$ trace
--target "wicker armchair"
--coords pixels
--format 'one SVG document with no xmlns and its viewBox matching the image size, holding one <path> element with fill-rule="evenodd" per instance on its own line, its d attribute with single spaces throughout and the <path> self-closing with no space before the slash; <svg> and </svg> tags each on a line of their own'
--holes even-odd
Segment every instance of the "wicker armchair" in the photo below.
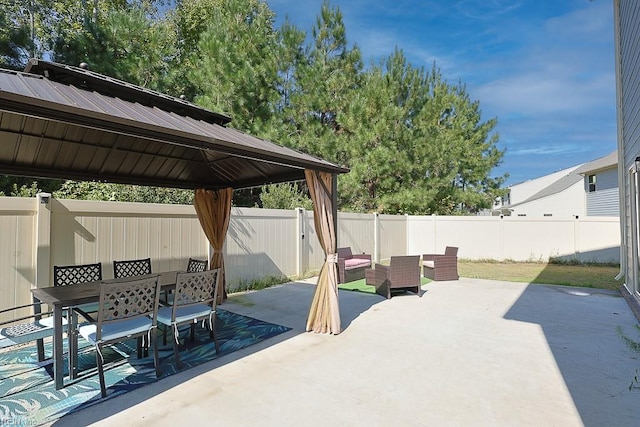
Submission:
<svg viewBox="0 0 640 427">
<path fill-rule="evenodd" d="M 420 256 L 392 256 L 390 260 L 390 266 L 376 264 L 375 269 L 366 271 L 367 284 L 375 286 L 376 292 L 388 299 L 392 297 L 392 290 L 401 290 L 413 292 L 420 296 L 421 281 L 420 274 Z"/>
<path fill-rule="evenodd" d="M 457 256 L 458 248 L 447 246 L 444 254 L 423 254 L 423 276 L 436 281 L 458 280 L 459 278 L 457 267 Z"/>
</svg>

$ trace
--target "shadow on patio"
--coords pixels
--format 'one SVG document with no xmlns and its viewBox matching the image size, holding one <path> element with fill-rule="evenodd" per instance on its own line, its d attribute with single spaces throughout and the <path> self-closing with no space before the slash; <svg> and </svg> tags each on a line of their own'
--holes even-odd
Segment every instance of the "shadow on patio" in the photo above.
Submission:
<svg viewBox="0 0 640 427">
<path fill-rule="evenodd" d="M 83 425 L 98 422 L 124 410 L 131 408 L 151 398 L 186 382 L 196 380 L 202 374 L 250 356 L 304 333 L 308 313 L 315 288 L 315 279 L 307 282 L 297 282 L 276 286 L 256 292 L 232 294 L 227 301 L 220 305 L 221 309 L 291 328 L 291 330 L 231 353 L 182 371 L 129 392 L 98 403 L 78 413 L 72 413 L 56 421 L 52 425 L 68 425 L 77 424 L 76 417 L 80 417 Z M 357 295 L 341 292 L 340 297 L 343 330 L 347 328 L 357 316 L 382 300 L 380 296 L 361 294 Z"/>
<path fill-rule="evenodd" d="M 567 388 L 585 426 L 621 426 L 638 425 L 638 393 L 627 389 L 640 366 L 636 355 L 627 348 L 615 330 L 619 326 L 627 333 L 634 336 L 636 320 L 619 292 L 585 288 L 544 285 L 529 285 L 505 315 L 505 319 L 521 321 L 540 325 Z"/>
</svg>

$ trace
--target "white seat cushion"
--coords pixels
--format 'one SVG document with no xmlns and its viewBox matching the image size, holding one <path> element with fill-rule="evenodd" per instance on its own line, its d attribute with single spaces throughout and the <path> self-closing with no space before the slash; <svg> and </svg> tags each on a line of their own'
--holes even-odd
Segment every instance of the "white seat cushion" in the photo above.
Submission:
<svg viewBox="0 0 640 427">
<path fill-rule="evenodd" d="M 152 325 L 152 320 L 146 317 L 141 317 L 103 325 L 102 333 L 102 341 L 109 341 L 148 331 Z M 96 335 L 97 325 L 93 323 L 88 325 L 80 326 L 79 331 L 80 335 L 92 344 L 96 344 Z"/>
<path fill-rule="evenodd" d="M 435 268 L 434 263 L 434 261 L 430 260 L 426 261 L 423 261 L 423 266 L 430 268 Z"/>
<path fill-rule="evenodd" d="M 211 307 L 205 304 L 197 304 L 192 306 L 180 307 L 177 309 L 176 318 L 176 323 L 180 324 L 201 317 L 208 316 L 212 311 Z M 171 325 L 172 320 L 172 307 L 164 307 L 158 310 L 158 322 L 167 325 Z"/>
</svg>

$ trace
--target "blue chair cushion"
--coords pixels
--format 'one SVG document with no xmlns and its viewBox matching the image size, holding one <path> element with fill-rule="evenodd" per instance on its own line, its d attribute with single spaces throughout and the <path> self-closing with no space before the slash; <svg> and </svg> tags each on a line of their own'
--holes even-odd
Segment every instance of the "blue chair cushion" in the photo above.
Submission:
<svg viewBox="0 0 640 427">
<path fill-rule="evenodd" d="M 102 341 L 109 341 L 149 331 L 152 326 L 152 320 L 147 317 L 140 317 L 102 325 Z M 92 344 L 96 344 L 96 332 L 97 328 L 96 324 L 90 324 L 79 327 L 79 334 Z"/>
<path fill-rule="evenodd" d="M 205 304 L 194 304 L 196 305 L 179 307 L 176 313 L 176 323 L 179 324 L 191 321 L 195 319 L 208 316 L 212 311 L 211 307 Z M 158 310 L 158 322 L 168 325 L 172 325 L 172 313 L 173 307 L 164 307 Z"/>
</svg>

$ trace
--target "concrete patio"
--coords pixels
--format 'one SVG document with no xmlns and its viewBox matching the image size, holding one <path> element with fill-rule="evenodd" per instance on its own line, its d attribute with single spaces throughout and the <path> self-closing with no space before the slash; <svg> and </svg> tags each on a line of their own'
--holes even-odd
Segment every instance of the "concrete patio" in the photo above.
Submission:
<svg viewBox="0 0 640 427">
<path fill-rule="evenodd" d="M 616 293 L 588 289 L 468 279 L 451 282 L 433 282 L 424 286 L 421 298 L 409 293 L 385 300 L 376 295 L 339 291 L 343 332 L 336 336 L 303 332 L 314 289 L 313 279 L 231 297 L 222 307 L 241 314 L 292 327 L 292 331 L 60 419 L 55 426 L 98 425 L 102 426 L 143 425 L 309 426 L 322 425 L 366 426 L 640 426 L 640 390 L 627 390 L 640 364 L 639 356 L 627 348 L 616 331 L 618 326 L 637 341 L 636 320 L 623 298 Z"/>
</svg>

